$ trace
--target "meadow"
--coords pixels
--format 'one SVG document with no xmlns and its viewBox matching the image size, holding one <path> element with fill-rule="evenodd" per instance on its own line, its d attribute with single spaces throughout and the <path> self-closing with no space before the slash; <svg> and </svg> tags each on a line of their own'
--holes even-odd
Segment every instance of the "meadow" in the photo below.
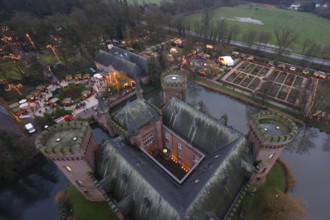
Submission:
<svg viewBox="0 0 330 220">
<path fill-rule="evenodd" d="M 244 4 L 233 7 L 223 7 L 213 10 L 214 14 L 212 22 L 218 21 L 225 18 L 230 26 L 237 25 L 240 27 L 241 33 L 237 36 L 235 40 L 241 40 L 243 33 L 251 29 L 259 31 L 267 31 L 273 33 L 276 28 L 281 27 L 286 27 L 296 31 L 299 35 L 299 39 L 292 48 L 297 53 L 301 52 L 302 43 L 305 39 L 309 39 L 316 43 L 323 45 L 330 45 L 329 35 L 330 37 L 330 21 L 326 19 L 310 13 L 301 12 L 290 10 L 275 8 L 268 8 L 251 4 Z M 188 16 L 188 19 L 192 21 L 200 21 L 203 13 L 199 13 Z M 273 34 L 273 38 L 270 43 L 275 45 L 275 38 Z"/>
</svg>

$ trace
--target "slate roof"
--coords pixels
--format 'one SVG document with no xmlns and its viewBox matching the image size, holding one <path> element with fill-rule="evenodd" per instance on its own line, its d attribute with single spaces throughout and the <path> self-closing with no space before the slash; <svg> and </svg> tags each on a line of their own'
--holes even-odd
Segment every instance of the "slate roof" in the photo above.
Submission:
<svg viewBox="0 0 330 220">
<path fill-rule="evenodd" d="M 228 144 L 234 140 L 237 139 L 240 134 L 236 131 L 224 125 L 207 115 L 197 110 L 193 107 L 186 103 L 174 97 L 172 97 L 165 105 L 163 108 L 163 123 L 195 147 L 196 147 L 204 153 L 211 153 Z"/>
<path fill-rule="evenodd" d="M 124 106 L 124 107 L 114 114 L 113 119 L 115 121 L 132 135 L 137 134 L 139 129 L 150 122 L 159 119 L 160 115 L 159 113 L 144 100 L 138 99 L 137 99 L 133 101 Z"/>
<path fill-rule="evenodd" d="M 246 139 L 242 136 L 238 136 L 235 140 L 223 146 L 210 154 L 206 155 L 204 159 L 182 185 L 179 185 L 169 177 L 137 148 L 127 144 L 123 137 L 107 140 L 99 149 L 96 153 L 96 169 L 98 174 L 101 178 L 100 183 L 106 191 L 114 197 L 119 202 L 125 198 L 123 195 L 133 194 L 134 200 L 134 205 L 131 211 L 131 219 L 205 219 L 208 213 L 223 218 L 246 180 L 241 167 L 242 158 L 246 148 Z M 143 215 L 143 203 L 147 198 L 149 206 L 147 214 Z"/>
<path fill-rule="evenodd" d="M 114 69 L 124 71 L 130 78 L 134 79 L 138 78 L 143 75 L 143 69 L 142 69 L 136 64 L 127 60 L 122 58 L 122 57 L 111 54 L 102 50 L 100 50 L 97 54 L 94 60 L 94 61 L 107 67 L 112 66 Z"/>
<path fill-rule="evenodd" d="M 193 146 L 197 147 L 205 153 L 205 157 L 186 180 L 181 185 L 176 182 L 140 150 L 130 144 L 121 136 L 115 139 L 108 139 L 98 150 L 95 154 L 96 158 L 96 172 L 100 179 L 100 183 L 107 193 L 116 199 L 120 205 L 122 201 L 134 203 L 131 208 L 129 218 L 134 219 L 206 219 L 210 215 L 222 219 L 226 214 L 241 188 L 247 180 L 243 167 L 251 165 L 250 158 L 252 154 L 248 147 L 246 138 L 234 130 L 221 124 L 214 119 L 200 112 L 177 98 L 173 98 L 163 107 L 163 117 L 167 126 L 183 138 L 191 142 Z M 139 99 L 130 103 L 114 116 L 120 125 L 133 126 L 135 130 L 159 116 L 145 101 Z"/>
<path fill-rule="evenodd" d="M 149 58 L 131 52 L 115 46 L 113 46 L 109 51 L 110 54 L 117 56 L 130 62 L 134 63 L 145 72 L 148 72 L 148 66 Z"/>
</svg>

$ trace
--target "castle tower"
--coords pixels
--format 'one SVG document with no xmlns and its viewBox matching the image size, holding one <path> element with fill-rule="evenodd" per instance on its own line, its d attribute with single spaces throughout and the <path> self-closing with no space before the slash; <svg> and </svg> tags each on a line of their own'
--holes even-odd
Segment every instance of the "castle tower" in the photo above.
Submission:
<svg viewBox="0 0 330 220">
<path fill-rule="evenodd" d="M 249 141 L 252 142 L 254 151 L 255 159 L 256 170 L 249 180 L 253 183 L 260 183 L 265 181 L 267 175 L 274 164 L 279 157 L 283 150 L 285 146 L 293 140 L 297 134 L 298 130 L 297 126 L 292 120 L 281 114 L 267 111 L 260 113 L 253 116 L 250 122 L 249 127 L 250 128 L 248 136 Z"/>
<path fill-rule="evenodd" d="M 179 70 L 170 70 L 168 71 L 163 73 L 161 77 L 161 83 L 163 94 L 163 100 L 165 103 L 169 100 L 168 99 L 174 96 L 178 98 L 179 99 L 184 100 L 184 94 L 187 87 L 187 78 L 184 72 L 183 72 Z"/>
<path fill-rule="evenodd" d="M 95 168 L 93 153 L 97 150 L 98 146 L 93 138 L 91 129 L 87 122 L 75 121 L 70 121 L 69 123 L 57 124 L 50 127 L 38 136 L 35 143 L 37 149 L 41 151 L 41 153 L 49 159 L 52 160 L 68 179 L 82 194 L 87 200 L 94 201 L 104 201 L 104 193 L 103 189 L 95 187 L 91 177 L 94 172 L 94 166 Z"/>
<path fill-rule="evenodd" d="M 162 149 L 163 144 L 162 131 L 162 121 L 161 110 L 155 106 L 149 103 L 143 99 L 137 99 L 129 103 L 116 113 L 113 116 L 109 121 L 114 130 L 117 134 L 125 136 L 131 144 L 136 146 L 146 151 L 150 152 L 154 151 L 158 149 Z"/>
</svg>

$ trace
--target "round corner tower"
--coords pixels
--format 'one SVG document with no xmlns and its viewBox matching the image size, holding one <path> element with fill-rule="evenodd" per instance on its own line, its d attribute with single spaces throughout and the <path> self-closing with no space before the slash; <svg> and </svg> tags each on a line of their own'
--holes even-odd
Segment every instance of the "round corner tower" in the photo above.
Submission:
<svg viewBox="0 0 330 220">
<path fill-rule="evenodd" d="M 93 180 L 94 166 L 95 168 L 93 153 L 99 148 L 93 137 L 91 129 L 87 122 L 77 121 L 70 121 L 69 123 L 57 124 L 50 127 L 38 136 L 35 143 L 37 149 L 41 151 L 41 153 L 49 159 L 52 160 L 68 179 L 83 195 L 87 200 L 94 201 L 104 201 L 104 193 L 102 189 L 95 186 Z"/>
<path fill-rule="evenodd" d="M 184 100 L 184 94 L 187 87 L 187 78 L 184 72 L 183 72 L 179 70 L 171 70 L 164 72 L 161 77 L 161 83 L 163 94 L 163 101 L 166 103 L 168 99 L 169 99 L 174 96 L 182 100 Z"/>
<path fill-rule="evenodd" d="M 293 140 L 298 133 L 298 129 L 296 125 L 292 120 L 281 114 L 268 111 L 266 111 L 254 115 L 250 121 L 249 126 L 249 131 L 248 138 L 251 143 L 252 141 L 254 152 L 255 158 L 256 170 L 251 177 L 250 181 L 254 183 L 264 182 L 268 173 L 282 152 L 285 146 Z"/>
</svg>

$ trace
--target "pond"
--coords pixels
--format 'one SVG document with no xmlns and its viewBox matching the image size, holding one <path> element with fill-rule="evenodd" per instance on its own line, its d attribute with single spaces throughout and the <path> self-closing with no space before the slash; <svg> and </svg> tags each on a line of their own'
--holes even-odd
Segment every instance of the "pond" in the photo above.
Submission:
<svg viewBox="0 0 330 220">
<path fill-rule="evenodd" d="M 0 191 L 0 220 L 29 220 L 36 219 L 58 220 L 59 212 L 59 206 L 54 203 L 54 198 L 57 192 L 65 188 L 65 187 L 68 182 L 64 175 L 60 172 L 54 164 L 43 156 L 39 155 L 32 166 L 26 170 L 16 182 L 1 186 Z"/>
</svg>

